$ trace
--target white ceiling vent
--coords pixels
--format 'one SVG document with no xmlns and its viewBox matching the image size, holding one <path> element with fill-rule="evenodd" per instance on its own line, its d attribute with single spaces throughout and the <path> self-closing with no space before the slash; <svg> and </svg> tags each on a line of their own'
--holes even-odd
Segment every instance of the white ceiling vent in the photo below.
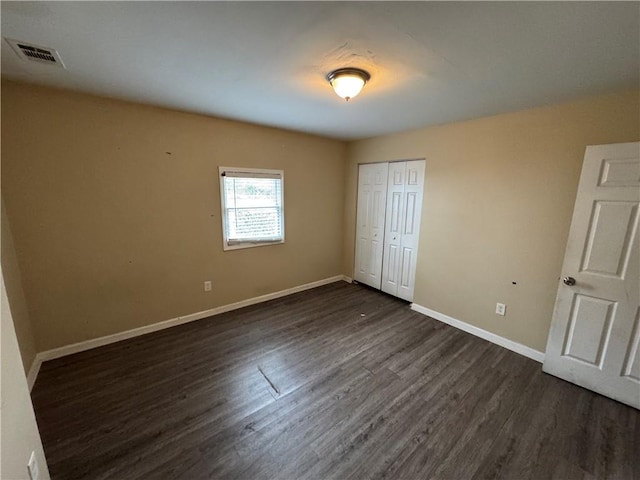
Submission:
<svg viewBox="0 0 640 480">
<path fill-rule="evenodd" d="M 57 66 L 63 68 L 65 68 L 64 64 L 57 51 L 53 48 L 36 45 L 16 40 L 6 38 L 6 40 L 21 59 Z"/>
</svg>

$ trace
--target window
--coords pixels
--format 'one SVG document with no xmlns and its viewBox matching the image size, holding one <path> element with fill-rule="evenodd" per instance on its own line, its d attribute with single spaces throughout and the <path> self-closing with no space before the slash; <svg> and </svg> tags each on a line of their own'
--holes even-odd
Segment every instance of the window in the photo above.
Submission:
<svg viewBox="0 0 640 480">
<path fill-rule="evenodd" d="M 283 170 L 266 170 L 230 167 L 219 167 L 223 226 L 223 249 L 227 250 L 279 243 L 284 243 L 283 181 Z"/>
</svg>

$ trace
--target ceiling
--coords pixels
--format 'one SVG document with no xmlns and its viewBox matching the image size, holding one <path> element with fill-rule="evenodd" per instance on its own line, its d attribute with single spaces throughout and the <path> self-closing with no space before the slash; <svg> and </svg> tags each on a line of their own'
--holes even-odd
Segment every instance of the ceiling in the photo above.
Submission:
<svg viewBox="0 0 640 480">
<path fill-rule="evenodd" d="M 640 84 L 640 9 L 637 2 L 511 2 L 505 3 L 457 2 L 1 2 L 1 36 L 57 49 L 66 66 L 66 70 L 20 59 L 5 40 L 2 44 L 2 75 L 8 78 L 144 103 L 344 139 L 356 139 L 431 125 L 507 112 L 606 92 Z M 360 95 L 347 103 L 335 95 L 324 77 L 330 70 L 349 66 L 364 68 L 373 76 Z"/>
</svg>

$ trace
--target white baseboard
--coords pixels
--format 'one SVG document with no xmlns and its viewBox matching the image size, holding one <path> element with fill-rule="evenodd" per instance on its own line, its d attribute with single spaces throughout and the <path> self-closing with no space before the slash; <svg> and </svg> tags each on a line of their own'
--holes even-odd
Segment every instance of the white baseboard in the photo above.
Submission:
<svg viewBox="0 0 640 480">
<path fill-rule="evenodd" d="M 27 380 L 29 391 L 31 391 L 34 385 L 42 363 L 42 358 L 40 358 L 40 354 L 36 354 L 36 355 L 32 363 L 27 375 Z"/>
<path fill-rule="evenodd" d="M 33 388 L 42 362 L 54 359 L 95 348 L 187 323 L 248 306 L 264 302 L 339 281 L 349 282 L 349 278 L 342 274 L 332 277 L 256 297 L 251 298 L 230 304 L 174 318 L 149 325 L 60 347 L 38 353 L 28 374 L 28 380 L 29 390 Z"/>
<path fill-rule="evenodd" d="M 353 283 L 353 279 L 351 277 L 344 275 L 342 276 L 342 280 L 348 283 Z"/>
<path fill-rule="evenodd" d="M 521 344 L 480 328 L 417 304 L 412 303 L 410 308 L 417 312 L 435 319 L 466 332 L 498 345 L 541 363 L 543 363 L 545 354 L 530 347 Z"/>
</svg>

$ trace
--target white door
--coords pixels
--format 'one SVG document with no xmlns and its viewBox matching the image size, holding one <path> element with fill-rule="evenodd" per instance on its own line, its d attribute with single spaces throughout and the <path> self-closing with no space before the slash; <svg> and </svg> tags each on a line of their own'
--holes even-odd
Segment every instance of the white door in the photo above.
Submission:
<svg viewBox="0 0 640 480">
<path fill-rule="evenodd" d="M 425 166 L 424 160 L 389 163 L 389 170 L 385 232 L 383 267 L 382 278 L 382 290 L 405 300 L 412 301 L 414 290 L 423 190 Z"/>
<path fill-rule="evenodd" d="M 546 372 L 640 409 L 640 311 L 639 306 L 640 286 L 639 239 L 638 235 L 640 188 L 640 142 L 587 147 L 575 205 L 543 368 Z"/>
<path fill-rule="evenodd" d="M 387 181 L 388 163 L 359 165 L 358 188 L 356 242 L 356 252 L 355 259 L 356 265 L 354 277 L 357 281 L 371 286 L 380 289 L 381 283 L 386 198 L 387 192 Z"/>
<path fill-rule="evenodd" d="M 404 192 L 405 184 L 406 162 L 391 162 L 389 165 L 386 212 L 385 221 L 384 254 L 383 260 L 382 283 L 381 289 L 385 292 L 397 296 L 400 271 L 401 257 L 401 249 L 402 221 L 404 216 L 405 204 Z"/>
</svg>

